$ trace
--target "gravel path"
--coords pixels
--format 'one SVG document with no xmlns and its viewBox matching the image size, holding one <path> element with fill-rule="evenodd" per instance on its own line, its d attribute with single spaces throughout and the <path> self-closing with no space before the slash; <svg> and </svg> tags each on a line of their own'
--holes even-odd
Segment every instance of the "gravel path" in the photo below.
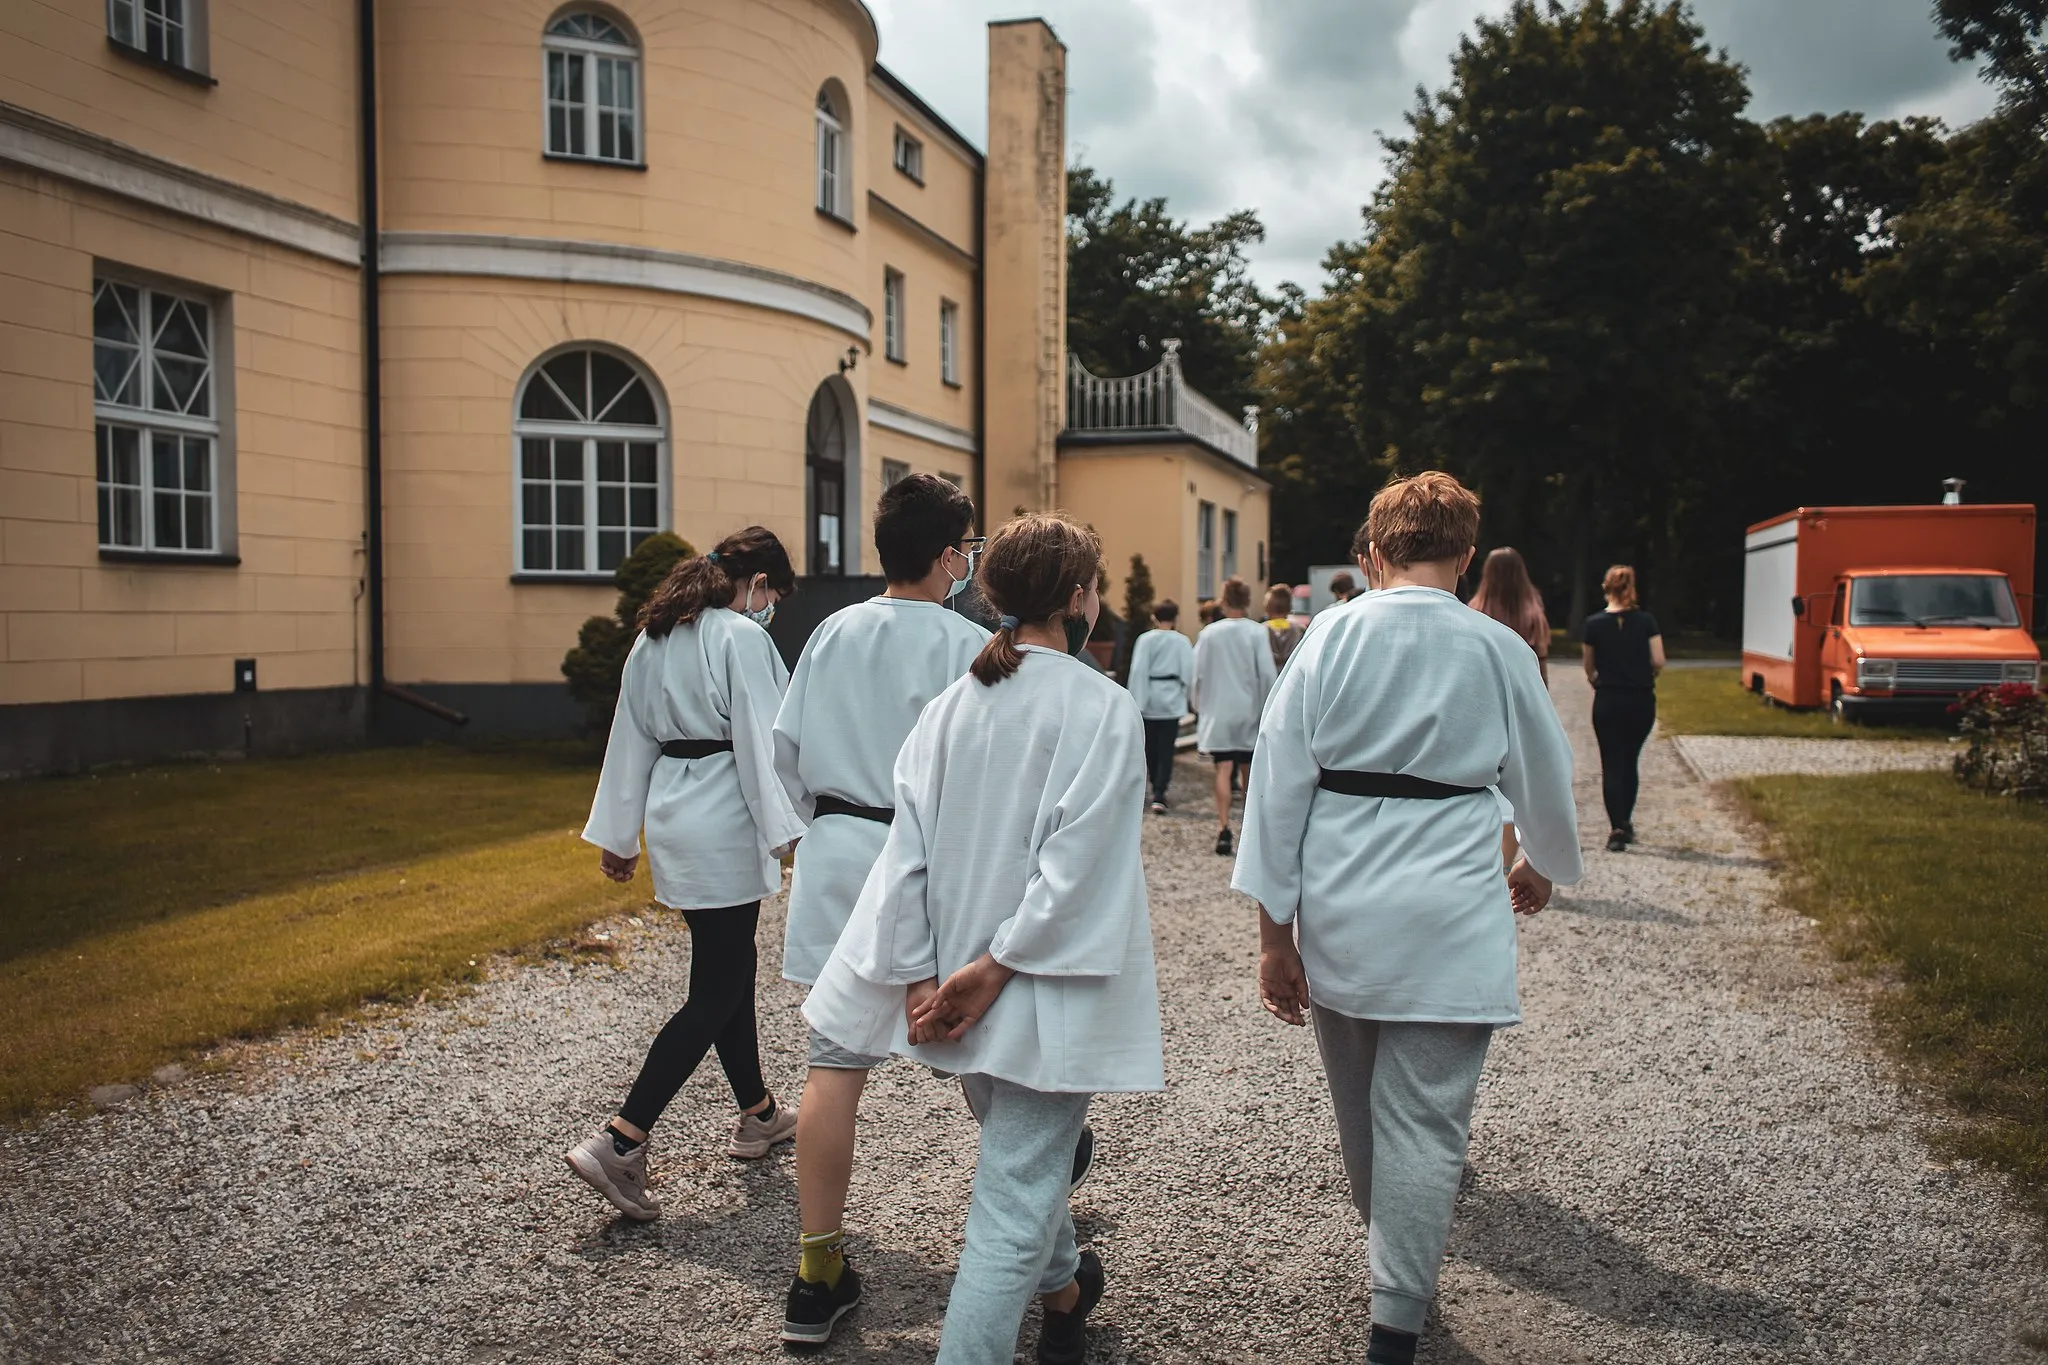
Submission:
<svg viewBox="0 0 2048 1365">
<path fill-rule="evenodd" d="M 768 1361 L 797 1233 L 791 1160 L 736 1164 L 721 1156 L 727 1102 L 713 1065 L 689 1085 L 661 1127 L 655 1164 L 668 1215 L 650 1227 L 621 1223 L 563 1171 L 558 1152 L 615 1104 L 646 1040 L 683 991 L 685 936 L 666 914 L 619 927 L 618 964 L 507 966 L 472 994 L 320 1038 L 294 1037 L 223 1072 L 172 1082 L 109 1112 L 0 1135 L 0 1358 L 12 1361 Z M 1858 989 L 1838 981 L 1801 921 L 1772 907 L 1772 880 L 1751 836 L 1660 742 L 1647 752 L 1638 851 L 1591 855 L 1588 880 L 1524 930 L 1527 1025 L 1500 1036 L 1481 1093 L 1472 1159 L 1427 1362 L 2035 1360 L 2016 1334 L 2048 1317 L 2048 1278 L 2028 1229 L 1992 1179 L 1930 1159 L 1914 1105 L 1865 1042 Z M 1329 1361 L 1363 1354 L 1362 1230 L 1348 1205 L 1311 1040 L 1257 1011 L 1249 907 L 1229 895 L 1207 821 L 1194 810 L 1147 823 L 1171 1090 L 1097 1104 L 1100 1161 L 1076 1204 L 1113 1277 L 1093 1344 L 1097 1361 Z M 829 1358 L 872 1361 L 930 1360 L 971 1175 L 973 1131 L 956 1091 L 901 1063 L 873 1078 L 854 1190 L 854 1251 L 876 1288 Z M 764 981 L 763 1024 L 771 1078 L 793 1097 L 802 1057 L 795 989 Z M 1589 844 L 1599 825 L 1583 682 L 1562 669 L 1557 691 L 1581 752 L 1580 800 Z M 1187 765 L 1178 789 L 1192 799 L 1206 773 Z M 763 943 L 780 942 L 778 906 L 764 916 Z"/>
<path fill-rule="evenodd" d="M 1941 740 L 1846 740 L 1769 737 L 1683 735 L 1670 738 L 1697 775 L 1710 782 L 1739 777 L 1785 774 L 1835 775 L 1884 771 L 1948 769 L 1956 749 Z"/>
</svg>

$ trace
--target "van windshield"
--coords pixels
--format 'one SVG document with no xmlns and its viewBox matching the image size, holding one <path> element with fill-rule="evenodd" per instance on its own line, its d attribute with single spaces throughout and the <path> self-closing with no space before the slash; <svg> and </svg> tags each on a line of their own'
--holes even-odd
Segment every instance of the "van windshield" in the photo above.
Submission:
<svg viewBox="0 0 2048 1365">
<path fill-rule="evenodd" d="M 1998 575 L 1906 575 L 1859 577 L 1854 580 L 1850 601 L 1850 625 L 1958 625 L 2017 627 L 2018 619 L 2008 582 Z"/>
</svg>

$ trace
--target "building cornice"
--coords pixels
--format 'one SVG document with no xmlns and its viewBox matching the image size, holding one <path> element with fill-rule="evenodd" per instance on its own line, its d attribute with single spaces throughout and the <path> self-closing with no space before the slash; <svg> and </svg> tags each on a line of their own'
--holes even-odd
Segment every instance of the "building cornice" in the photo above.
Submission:
<svg viewBox="0 0 2048 1365">
<path fill-rule="evenodd" d="M 921 239 L 939 249 L 970 269 L 978 269 L 980 264 L 972 252 L 956 244 L 919 220 L 906 210 L 884 198 L 872 189 L 867 192 L 871 211 L 879 210 L 884 218 L 908 229 Z"/>
<path fill-rule="evenodd" d="M 223 179 L 8 103 L 0 102 L 0 160 L 230 230 L 352 266 L 361 266 L 361 236 L 356 224 L 313 208 Z"/>
<path fill-rule="evenodd" d="M 979 453 L 979 444 L 974 433 L 872 397 L 868 402 L 868 424 L 973 455 Z"/>
<path fill-rule="evenodd" d="M 636 246 L 561 239 L 453 233 L 396 231 L 381 234 L 380 266 L 383 273 L 473 276 L 609 285 L 723 300 L 795 315 L 831 326 L 869 344 L 873 317 L 865 305 L 847 293 L 791 275 L 742 263 Z"/>
<path fill-rule="evenodd" d="M 1270 490 L 1272 483 L 1257 467 L 1247 465 L 1223 449 L 1195 434 L 1177 428 L 1121 431 L 1062 431 L 1057 440 L 1058 456 L 1110 456 L 1147 450 L 1186 449 L 1202 457 L 1223 472 L 1253 480 Z"/>
</svg>

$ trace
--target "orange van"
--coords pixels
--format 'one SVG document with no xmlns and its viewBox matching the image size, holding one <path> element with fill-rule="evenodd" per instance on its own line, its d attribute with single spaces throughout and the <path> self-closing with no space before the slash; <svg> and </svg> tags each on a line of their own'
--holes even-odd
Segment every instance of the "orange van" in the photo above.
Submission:
<svg viewBox="0 0 2048 1365">
<path fill-rule="evenodd" d="M 1742 664 L 1745 685 L 1780 705 L 1806 708 L 1828 706 L 1838 722 L 1897 712 L 1938 717 L 1961 693 L 1999 682 L 2041 683 L 2041 654 L 2031 635 L 2036 512 L 2032 504 L 1801 508 L 1749 527 L 1746 537 Z"/>
</svg>

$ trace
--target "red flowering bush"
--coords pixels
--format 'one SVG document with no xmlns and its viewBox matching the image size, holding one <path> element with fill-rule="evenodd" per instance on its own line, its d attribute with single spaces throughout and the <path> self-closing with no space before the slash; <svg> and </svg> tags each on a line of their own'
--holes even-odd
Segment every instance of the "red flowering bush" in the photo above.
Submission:
<svg viewBox="0 0 2048 1365">
<path fill-rule="evenodd" d="M 1967 746 L 1954 760 L 1954 774 L 1964 785 L 1996 794 L 2048 798 L 2048 697 L 2030 683 L 2006 683 L 1977 689 L 1963 697 L 1949 709 L 1958 716 L 1960 733 Z"/>
</svg>

